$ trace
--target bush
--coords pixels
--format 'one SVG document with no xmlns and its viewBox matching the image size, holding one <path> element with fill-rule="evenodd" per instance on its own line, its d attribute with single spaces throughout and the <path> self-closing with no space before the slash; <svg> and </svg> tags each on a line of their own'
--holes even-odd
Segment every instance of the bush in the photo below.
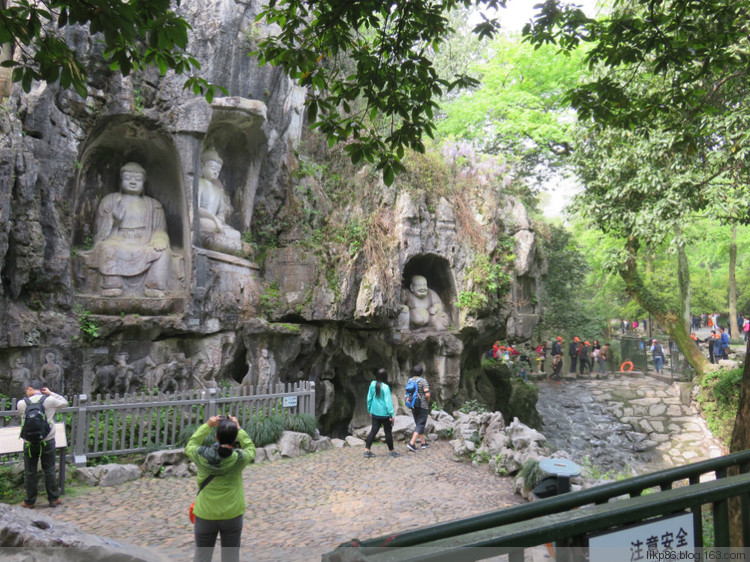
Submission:
<svg viewBox="0 0 750 562">
<path fill-rule="evenodd" d="M 262 447 L 269 444 L 274 443 L 280 438 L 285 428 L 285 421 L 283 416 L 274 415 L 272 416 L 263 416 L 261 413 L 257 418 L 250 421 L 244 429 L 248 434 L 256 447 Z"/>
<path fill-rule="evenodd" d="M 701 381 L 701 391 L 698 398 L 703 414 L 712 433 L 728 446 L 730 441 L 739 403 L 739 398 L 743 369 L 739 368 L 731 371 L 718 371 L 705 374 Z"/>
<path fill-rule="evenodd" d="M 477 400 L 468 400 L 460 407 L 459 411 L 466 414 L 473 412 L 480 414 L 484 413 L 489 411 L 487 405 Z"/>
<path fill-rule="evenodd" d="M 284 417 L 284 429 L 290 431 L 305 433 L 315 438 L 315 433 L 317 429 L 317 421 L 313 415 L 309 414 L 294 414 L 292 415 L 288 415 Z"/>
</svg>

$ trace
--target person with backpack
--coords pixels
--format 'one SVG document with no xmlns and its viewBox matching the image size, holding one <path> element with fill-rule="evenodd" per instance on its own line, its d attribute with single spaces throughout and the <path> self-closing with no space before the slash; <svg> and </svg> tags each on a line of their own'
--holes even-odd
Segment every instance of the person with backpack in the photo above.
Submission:
<svg viewBox="0 0 750 562">
<path fill-rule="evenodd" d="M 185 448 L 185 454 L 196 464 L 199 487 L 194 506 L 194 531 L 195 545 L 194 562 L 211 562 L 217 537 L 221 534 L 221 556 L 223 562 L 238 562 L 246 503 L 243 485 L 242 471 L 254 460 L 256 453 L 255 445 L 249 435 L 240 426 L 236 417 L 215 415 L 211 417 L 194 432 Z M 215 440 L 210 446 L 203 443 L 212 436 L 212 428 L 216 428 Z"/>
<path fill-rule="evenodd" d="M 422 365 L 416 365 L 412 367 L 412 375 L 407 382 L 406 389 L 405 403 L 408 408 L 412 409 L 413 416 L 415 423 L 415 429 L 409 443 L 407 443 L 407 449 L 412 452 L 417 452 L 417 441 L 421 438 L 422 443 L 421 448 L 425 449 L 429 447 L 424 434 L 426 424 L 430 409 L 430 402 L 431 396 L 429 386 L 426 380 L 422 377 L 423 369 Z"/>
<path fill-rule="evenodd" d="M 27 386 L 25 398 L 17 403 L 17 410 L 22 421 L 20 437 L 24 440 L 24 449 L 23 453 L 26 496 L 20 506 L 30 509 L 34 509 L 37 497 L 37 470 L 40 459 L 45 478 L 47 498 L 50 507 L 56 507 L 61 504 L 60 495 L 55 466 L 55 428 L 54 417 L 58 409 L 68 405 L 68 400 L 44 387 L 40 380 L 32 379 Z"/>
<path fill-rule="evenodd" d="M 386 443 L 389 450 L 389 456 L 394 457 L 401 456 L 394 449 L 392 433 L 392 427 L 395 414 L 390 389 L 387 383 L 387 371 L 383 368 L 379 368 L 376 373 L 376 380 L 372 381 L 368 390 L 367 403 L 368 412 L 371 414 L 372 422 L 371 430 L 366 440 L 366 446 L 364 454 L 365 458 L 371 458 L 377 456 L 370 451 L 372 444 L 382 424 L 384 430 Z"/>
<path fill-rule="evenodd" d="M 650 349 L 653 358 L 654 364 L 655 369 L 657 373 L 663 373 L 664 357 L 664 352 L 662 347 L 658 340 L 653 339 Z"/>
</svg>

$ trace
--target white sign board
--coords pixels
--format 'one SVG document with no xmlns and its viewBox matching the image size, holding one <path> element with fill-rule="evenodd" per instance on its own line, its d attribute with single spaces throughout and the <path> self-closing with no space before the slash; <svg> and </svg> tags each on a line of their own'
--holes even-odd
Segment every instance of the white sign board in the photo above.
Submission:
<svg viewBox="0 0 750 562">
<path fill-rule="evenodd" d="M 685 513 L 675 516 L 669 517 L 589 538 L 589 562 L 612 562 L 616 560 L 626 562 L 632 562 L 672 558 L 671 553 L 688 552 L 693 552 L 695 544 L 693 517 L 693 513 Z"/>
<path fill-rule="evenodd" d="M 298 397 L 296 396 L 287 396 L 283 397 L 283 407 L 292 407 L 297 406 L 298 402 Z"/>
</svg>

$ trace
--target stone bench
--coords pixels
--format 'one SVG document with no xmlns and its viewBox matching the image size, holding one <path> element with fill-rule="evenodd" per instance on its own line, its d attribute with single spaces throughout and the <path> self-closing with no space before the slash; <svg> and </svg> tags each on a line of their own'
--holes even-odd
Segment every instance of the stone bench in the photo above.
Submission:
<svg viewBox="0 0 750 562">
<path fill-rule="evenodd" d="M 16 453 L 23 453 L 24 442 L 20 437 L 20 426 L 0 427 L 0 455 L 4 455 Z M 65 452 L 67 448 L 67 441 L 64 424 L 60 423 L 55 423 L 55 443 L 59 456 L 59 469 L 58 474 L 60 491 L 61 495 L 65 493 Z"/>
</svg>

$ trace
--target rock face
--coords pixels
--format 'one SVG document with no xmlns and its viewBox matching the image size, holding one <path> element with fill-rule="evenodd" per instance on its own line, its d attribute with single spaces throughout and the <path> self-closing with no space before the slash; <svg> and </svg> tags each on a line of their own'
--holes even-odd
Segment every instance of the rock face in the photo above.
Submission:
<svg viewBox="0 0 750 562">
<path fill-rule="evenodd" d="M 103 393 L 214 387 L 221 380 L 250 387 L 276 382 L 317 381 L 317 415 L 324 433 L 344 436 L 352 425 L 367 421 L 365 394 L 375 368 L 386 367 L 394 396 L 400 396 L 411 366 L 422 362 L 435 399 L 449 408 L 471 398 L 497 403 L 502 389 L 480 365 L 482 354 L 496 339 L 528 340 L 538 319 L 537 295 L 545 268 L 526 209 L 491 181 L 476 181 L 459 193 L 444 185 L 416 187 L 405 178 L 388 188 L 366 170 L 310 172 L 293 152 L 300 142 L 314 144 L 303 128 L 305 92 L 273 67 L 260 67 L 247 53 L 266 31 L 254 23 L 260 4 L 186 0 L 179 7 L 192 26 L 190 47 L 211 81 L 225 85 L 229 94 L 210 103 L 183 90 L 180 78 L 148 70 L 124 78 L 109 71 L 97 57 L 97 41 L 78 29 L 78 47 L 88 65 L 91 96 L 85 100 L 52 84 L 36 83 L 27 95 L 15 87 L 0 124 L 0 392 L 19 397 L 30 377 L 48 378 L 64 393 Z M 425 278 L 432 303 L 420 308 L 434 319 L 419 325 L 409 319 L 415 300 L 406 298 L 413 277 Z M 209 152 L 222 161 L 214 192 L 202 207 L 200 180 L 209 181 L 200 158 Z M 140 201 L 128 196 L 121 167 L 135 161 L 144 171 L 144 189 Z M 342 202 L 329 185 L 333 177 L 365 188 L 366 196 Z M 504 289 L 489 283 L 504 256 L 512 256 Z M 335 216 L 343 226 L 334 231 L 319 218 Z M 206 235 L 214 218 L 221 236 Z M 438 301 L 442 311 L 430 311 Z"/>
<path fill-rule="evenodd" d="M 86 560 L 94 561 L 149 562 L 165 562 L 163 557 L 140 546 L 121 544 L 99 536 L 84 533 L 71 524 L 58 521 L 40 512 L 0 503 L 0 551 L 3 560 L 11 561 L 16 560 L 42 559 L 56 562 Z"/>
</svg>

